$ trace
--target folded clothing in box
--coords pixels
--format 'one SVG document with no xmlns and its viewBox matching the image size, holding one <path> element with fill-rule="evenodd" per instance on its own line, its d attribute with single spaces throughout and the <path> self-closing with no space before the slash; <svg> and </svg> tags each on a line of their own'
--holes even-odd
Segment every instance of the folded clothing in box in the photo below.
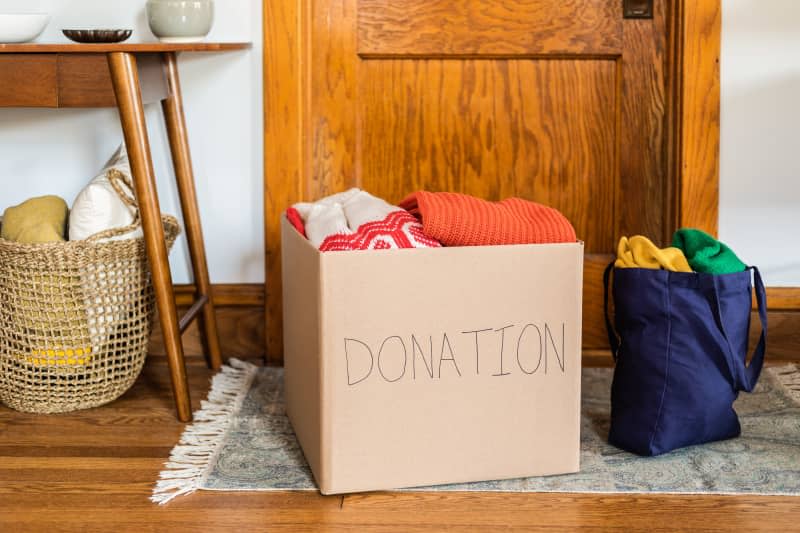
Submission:
<svg viewBox="0 0 800 533">
<path fill-rule="evenodd" d="M 324 198 L 316 203 L 298 203 L 287 210 L 287 220 L 320 251 L 331 251 L 430 247 L 562 243 L 577 242 L 576 232 L 570 222 L 558 210 L 527 200 L 512 198 L 497 202 L 491 202 L 463 194 L 443 192 L 439 193 L 420 191 L 410 195 L 396 207 L 357 188 Z"/>
<path fill-rule="evenodd" d="M 441 246 L 437 241 L 425 235 L 421 224 L 405 210 L 394 206 L 359 189 L 352 189 L 348 191 L 327 197 L 315 203 L 302 203 L 296 204 L 287 210 L 287 217 L 294 227 L 321 251 L 335 251 L 408 248 L 428 248 Z"/>
<path fill-rule="evenodd" d="M 577 242 L 576 232 L 565 216 L 556 209 L 519 198 L 511 198 L 498 202 L 491 202 L 464 194 L 444 192 L 436 193 L 419 191 L 406 198 L 399 204 L 421 220 L 425 234 L 448 246 L 508 245 Z"/>
</svg>

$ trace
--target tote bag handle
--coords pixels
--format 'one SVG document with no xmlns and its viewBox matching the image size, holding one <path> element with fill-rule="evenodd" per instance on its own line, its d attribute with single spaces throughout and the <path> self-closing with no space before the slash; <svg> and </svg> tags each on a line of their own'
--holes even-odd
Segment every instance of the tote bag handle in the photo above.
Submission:
<svg viewBox="0 0 800 533">
<path fill-rule="evenodd" d="M 767 319 L 766 291 L 759 270 L 755 267 L 750 267 L 754 275 L 754 284 L 759 317 L 761 325 L 761 334 L 748 366 L 745 360 L 740 360 L 733 352 L 722 318 L 717 285 L 715 281 L 715 305 L 713 310 L 721 331 L 726 341 L 731 365 L 735 370 L 734 375 L 737 390 L 752 392 L 759 378 L 763 365 L 766 347 Z"/>
<path fill-rule="evenodd" d="M 604 291 L 604 315 L 610 347 L 611 347 L 612 356 L 615 362 L 617 361 L 620 339 L 609 316 L 609 299 L 610 277 L 611 273 L 616 263 L 612 261 L 606 268 L 603 275 Z"/>
</svg>

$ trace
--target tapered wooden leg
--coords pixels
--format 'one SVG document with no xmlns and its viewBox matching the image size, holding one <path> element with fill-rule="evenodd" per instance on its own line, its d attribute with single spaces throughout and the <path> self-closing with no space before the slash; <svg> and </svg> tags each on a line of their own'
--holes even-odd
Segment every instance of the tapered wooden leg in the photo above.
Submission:
<svg viewBox="0 0 800 533">
<path fill-rule="evenodd" d="M 173 51 L 162 54 L 169 90 L 169 97 L 162 103 L 184 220 L 196 288 L 198 297 L 206 296 L 208 300 L 204 306 L 202 315 L 198 316 L 201 336 L 209 366 L 214 369 L 219 369 L 222 361 L 216 318 L 209 277 L 201 221 L 197 203 L 195 184 L 182 101 L 182 97 L 176 55 Z"/>
<path fill-rule="evenodd" d="M 129 53 L 114 52 L 108 54 L 108 62 L 131 167 L 134 186 L 139 207 L 146 246 L 165 345 L 179 421 L 188 422 L 192 419 L 191 406 L 183 350 L 173 291 L 167 250 L 156 187 L 135 56 Z"/>
</svg>

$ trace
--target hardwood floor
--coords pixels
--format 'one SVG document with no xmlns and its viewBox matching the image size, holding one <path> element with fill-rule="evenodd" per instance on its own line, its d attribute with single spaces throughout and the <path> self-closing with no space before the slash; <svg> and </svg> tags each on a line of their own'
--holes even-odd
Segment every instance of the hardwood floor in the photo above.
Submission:
<svg viewBox="0 0 800 533">
<path fill-rule="evenodd" d="M 160 507 L 147 500 L 156 477 L 183 427 L 175 418 L 165 358 L 152 356 L 138 382 L 123 398 L 103 408 L 59 416 L 28 416 L 0 406 L 0 531 L 7 533 L 19 531 L 115 531 L 301 531 L 315 530 L 386 531 L 467 531 L 547 529 L 566 530 L 583 529 L 636 531 L 682 530 L 796 530 L 800 521 L 800 498 L 780 497 L 453 493 L 380 493 L 327 498 L 314 493 L 229 493 L 199 492 Z M 199 359 L 190 358 L 189 379 L 194 409 L 207 392 L 210 373 Z"/>
</svg>

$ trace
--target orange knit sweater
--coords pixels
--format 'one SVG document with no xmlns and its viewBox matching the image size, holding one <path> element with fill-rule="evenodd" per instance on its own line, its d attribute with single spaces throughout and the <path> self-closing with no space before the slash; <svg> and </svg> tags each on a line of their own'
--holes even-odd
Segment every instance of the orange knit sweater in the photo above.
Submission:
<svg viewBox="0 0 800 533">
<path fill-rule="evenodd" d="M 435 193 L 420 191 L 410 195 L 400 203 L 400 207 L 406 209 L 421 220 L 426 235 L 437 240 L 446 246 L 501 245 L 547 243 L 576 242 L 576 232 L 571 224 L 558 210 L 533 202 L 517 198 L 512 198 L 497 202 L 491 202 L 463 194 L 445 192 Z"/>
</svg>

